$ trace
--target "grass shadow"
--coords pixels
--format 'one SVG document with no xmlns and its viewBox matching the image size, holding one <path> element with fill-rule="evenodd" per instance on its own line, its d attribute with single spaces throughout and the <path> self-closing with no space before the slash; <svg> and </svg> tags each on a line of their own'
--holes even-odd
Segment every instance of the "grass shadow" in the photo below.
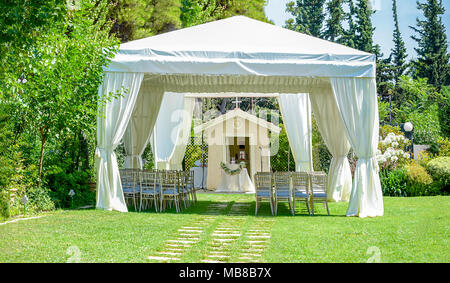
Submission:
<svg viewBox="0 0 450 283">
<path fill-rule="evenodd" d="M 255 216 L 255 211 L 256 201 L 247 201 L 231 200 L 227 202 L 211 200 L 199 200 L 194 204 L 190 204 L 192 205 L 184 209 L 184 205 L 182 202 L 182 209 L 180 213 L 177 213 L 175 208 L 173 205 L 162 212 L 156 212 L 154 207 L 141 211 L 135 211 L 133 207 L 129 207 L 129 212 L 145 213 L 152 214 L 198 215 L 221 216 L 227 216 L 233 204 L 238 203 L 249 203 L 250 205 L 247 213 L 238 214 L 238 216 L 270 217 L 283 216 L 298 217 L 347 217 L 344 215 L 332 214 L 328 215 L 325 209 L 321 209 L 313 215 L 309 214 L 305 206 L 304 208 L 296 205 L 296 211 L 294 216 L 290 212 L 288 203 L 282 202 L 278 203 L 277 215 L 273 216 L 271 212 L 270 205 L 268 202 L 262 202 L 258 210 L 258 214 Z M 214 204 L 218 204 L 220 203 L 228 203 L 227 207 L 221 210 L 221 214 L 216 211 L 208 210 L 208 206 Z M 236 214 L 232 215 L 236 217 Z"/>
</svg>

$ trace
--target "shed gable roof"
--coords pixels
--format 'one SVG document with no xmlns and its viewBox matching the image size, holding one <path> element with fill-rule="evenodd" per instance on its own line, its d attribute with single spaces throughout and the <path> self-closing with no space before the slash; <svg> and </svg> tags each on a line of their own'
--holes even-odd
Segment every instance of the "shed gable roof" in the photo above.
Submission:
<svg viewBox="0 0 450 283">
<path fill-rule="evenodd" d="M 194 131 L 196 134 L 214 127 L 227 121 L 231 119 L 238 118 L 242 118 L 269 130 L 275 133 L 280 134 L 281 128 L 277 126 L 272 123 L 265 120 L 242 110 L 238 108 L 234 109 L 220 116 L 205 123 L 195 127 Z"/>
</svg>

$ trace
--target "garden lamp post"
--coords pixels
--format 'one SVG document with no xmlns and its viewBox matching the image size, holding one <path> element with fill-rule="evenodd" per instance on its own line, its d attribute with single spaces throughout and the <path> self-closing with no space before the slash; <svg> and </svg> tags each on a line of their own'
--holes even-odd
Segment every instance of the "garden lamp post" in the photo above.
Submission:
<svg viewBox="0 0 450 283">
<path fill-rule="evenodd" d="M 413 130 L 414 128 L 412 123 L 411 122 L 407 122 L 402 125 L 402 128 L 404 132 L 406 137 L 411 140 L 411 150 L 410 150 L 414 155 L 413 138 Z"/>
<path fill-rule="evenodd" d="M 73 198 L 75 194 L 76 193 L 72 190 L 74 189 L 71 189 L 68 194 L 71 199 L 71 205 L 73 209 Z"/>
<path fill-rule="evenodd" d="M 389 94 L 389 124 L 392 125 L 392 116 L 391 105 L 392 91 L 390 88 L 388 92 Z"/>
<path fill-rule="evenodd" d="M 21 197 L 21 201 L 24 206 L 24 216 L 26 213 L 26 205 L 29 199 L 28 198 L 26 194 L 22 199 Z"/>
</svg>

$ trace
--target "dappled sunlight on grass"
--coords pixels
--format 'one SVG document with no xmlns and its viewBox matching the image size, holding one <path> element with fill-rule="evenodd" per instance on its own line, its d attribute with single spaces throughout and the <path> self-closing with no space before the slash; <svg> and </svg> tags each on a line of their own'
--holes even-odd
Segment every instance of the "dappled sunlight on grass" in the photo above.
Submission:
<svg viewBox="0 0 450 283">
<path fill-rule="evenodd" d="M 330 216 L 326 215 L 326 209 L 318 204 L 316 216 L 309 216 L 304 208 L 304 204 L 296 204 L 296 216 L 290 215 L 287 204 L 279 203 L 278 216 L 272 217 L 268 203 L 262 203 L 257 216 L 254 215 L 255 204 L 253 195 L 236 195 L 199 193 L 197 204 L 177 214 L 174 208 L 169 208 L 165 213 L 157 213 L 153 211 L 123 213 L 90 209 L 58 211 L 47 213 L 45 217 L 0 225 L 0 262 L 65 262 L 74 257 L 73 246 L 79 253 L 79 262 L 149 262 L 148 256 L 164 251 L 167 240 L 174 238 L 182 227 L 200 225 L 207 219 L 196 243 L 184 250 L 180 257 L 181 262 L 199 262 L 209 257 L 214 246 L 214 235 L 220 227 L 233 227 L 240 236 L 222 251 L 226 256 L 228 262 L 238 261 L 249 238 L 266 236 L 252 236 L 254 231 L 267 226 L 263 235 L 270 235 L 264 245 L 255 250 L 259 252 L 258 258 L 263 262 L 365 262 L 371 259 L 375 252 L 381 262 L 450 262 L 449 241 L 449 197 L 391 198 L 384 198 L 385 208 L 385 217 L 361 219 L 356 217 L 345 217 L 347 203 L 330 203 Z M 218 213 L 208 207 L 218 203 L 224 203 L 223 209 Z M 236 215 L 232 209 L 234 204 L 243 208 Z"/>
</svg>

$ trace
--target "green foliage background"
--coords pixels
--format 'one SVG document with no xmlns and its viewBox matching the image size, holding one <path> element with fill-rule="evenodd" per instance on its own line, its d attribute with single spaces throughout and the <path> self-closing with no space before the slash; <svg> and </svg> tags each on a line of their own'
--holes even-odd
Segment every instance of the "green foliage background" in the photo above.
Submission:
<svg viewBox="0 0 450 283">
<path fill-rule="evenodd" d="M 99 100 L 97 90 L 102 80 L 103 67 L 107 65 L 120 43 L 237 15 L 242 15 L 270 23 L 264 12 L 266 0 L 19 0 L 5 0 L 0 2 L 0 213 L 4 217 L 23 213 L 25 207 L 19 202 L 23 196 L 28 195 L 27 212 L 32 213 L 57 207 L 69 208 L 94 203 L 95 195 L 90 189 L 94 168 L 93 160 L 96 143 L 96 113 L 98 105 L 118 94 L 112 94 Z M 449 58 L 442 2 L 437 0 L 421 0 L 416 4 L 423 14 L 414 27 L 418 58 L 408 63 L 398 23 L 396 1 L 392 1 L 394 31 L 392 35 L 395 47 L 386 57 L 380 51 L 380 46 L 373 41 L 372 11 L 368 0 L 315 0 L 290 2 L 285 8 L 293 17 L 286 22 L 286 27 L 376 54 L 380 122 L 393 125 L 411 121 L 414 126 L 414 143 L 431 144 L 432 157 L 448 155 L 450 131 L 450 77 Z M 429 188 L 428 193 L 445 193 L 448 189 L 447 176 L 442 171 L 448 164 L 448 159 L 440 159 L 434 163 L 420 164 L 433 179 L 432 183 L 422 186 L 416 184 L 425 171 L 418 167 L 412 170 L 385 172 L 380 173 L 385 194 L 394 195 L 424 195 L 422 188 Z M 331 157 L 313 121 L 313 169 L 327 171 Z M 271 158 L 272 168 L 276 170 L 294 170 L 295 162 L 289 152 L 289 143 L 284 129 L 279 138 L 279 154 Z M 268 99 L 254 100 L 246 98 L 240 106 L 249 109 L 277 109 L 276 101 Z M 205 111 L 212 109 L 223 113 L 232 106 L 230 99 L 209 99 L 204 101 Z M 146 169 L 153 166 L 151 150 L 148 146 L 144 154 Z M 194 161 L 200 157 L 201 149 L 196 147 L 191 154 Z M 119 164 L 123 161 L 123 146 L 117 149 Z M 353 169 L 357 159 L 350 152 L 350 162 Z M 71 188 L 76 192 L 73 199 L 67 196 Z"/>
</svg>

